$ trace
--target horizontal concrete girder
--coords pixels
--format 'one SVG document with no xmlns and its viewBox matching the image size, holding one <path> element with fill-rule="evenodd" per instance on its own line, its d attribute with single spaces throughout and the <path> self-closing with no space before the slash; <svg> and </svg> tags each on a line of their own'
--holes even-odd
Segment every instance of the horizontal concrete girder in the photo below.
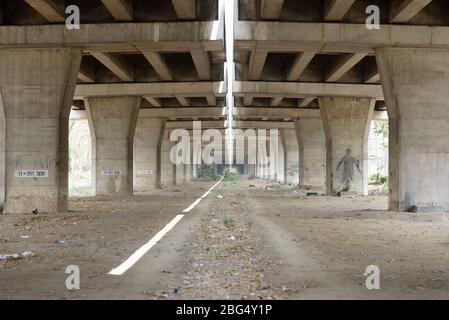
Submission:
<svg viewBox="0 0 449 320">
<path fill-rule="evenodd" d="M 185 107 L 183 108 L 160 108 L 142 109 L 139 116 L 143 118 L 164 118 L 173 119 L 196 118 L 214 118 L 227 117 L 228 113 L 228 109 L 219 107 Z M 318 109 L 281 108 L 268 108 L 246 107 L 237 107 L 239 108 L 234 108 L 233 113 L 235 117 L 275 119 L 313 118 L 320 118 L 320 113 Z"/>
<path fill-rule="evenodd" d="M 233 128 L 271 128 L 294 129 L 294 125 L 292 122 L 278 121 L 240 121 L 238 120 L 233 122 Z M 182 128 L 191 129 L 193 126 L 193 120 L 191 121 L 185 121 L 167 122 L 166 126 L 171 129 L 178 128 Z M 227 121 L 202 121 L 202 127 L 211 128 L 228 128 L 228 124 Z M 72 110 L 70 116 L 70 120 L 84 120 L 88 118 L 85 110 Z M 388 120 L 388 115 L 386 111 L 374 111 L 373 120 Z M 148 109 L 142 109 L 140 117 L 151 117 L 152 112 L 147 112 Z M 319 117 L 319 111 L 313 110 L 309 114 L 312 118 Z M 213 115 L 217 115 L 221 112 L 217 110 L 213 110 Z M 200 113 L 205 110 L 195 110 L 193 113 Z M 305 116 L 304 115 L 304 111 L 300 112 Z M 238 109 L 236 115 L 238 115 Z M 199 109 L 203 108 L 195 108 Z M 223 113 L 222 109 L 221 113 Z"/>
<path fill-rule="evenodd" d="M 172 121 L 166 123 L 166 128 L 169 129 L 184 129 L 189 130 L 193 129 L 193 127 L 194 121 Z M 227 121 L 201 121 L 201 129 L 219 129 L 228 128 L 228 124 Z"/>
<path fill-rule="evenodd" d="M 438 27 L 399 25 L 382 25 L 381 30 L 368 30 L 364 24 L 324 23 L 296 23 L 237 21 L 235 27 L 236 50 L 252 50 L 257 46 L 258 50 L 273 52 L 298 52 L 305 51 L 326 52 L 361 53 L 374 54 L 374 48 L 386 46 L 395 47 L 449 48 L 449 27 Z"/>
<path fill-rule="evenodd" d="M 368 84 L 351 84 L 329 83 L 296 83 L 274 82 L 263 82 L 237 81 L 234 84 L 234 96 L 241 97 L 246 95 L 250 95 L 253 97 L 274 97 L 281 96 L 285 98 L 301 98 L 325 96 L 344 97 L 367 97 L 382 100 L 384 99 L 382 88 L 380 85 Z"/>
<path fill-rule="evenodd" d="M 182 52 L 194 50 L 200 48 L 209 51 L 219 51 L 224 50 L 224 30 L 223 21 L 203 21 L 199 22 L 149 23 L 93 24 L 80 24 L 80 30 L 75 31 L 67 29 L 65 25 L 25 26 L 0 26 L 0 47 L 12 48 L 16 47 L 63 46 L 79 47 L 96 51 L 118 52 L 138 52 L 136 45 L 147 50 Z"/>
<path fill-rule="evenodd" d="M 227 117 L 228 112 L 226 108 L 216 107 L 184 107 L 182 108 L 161 108 L 141 109 L 139 117 L 144 118 L 162 118 L 173 119 L 196 118 L 214 118 Z"/>
<path fill-rule="evenodd" d="M 212 95 L 219 97 L 226 95 L 227 90 L 225 82 L 221 81 L 222 82 L 190 82 L 168 83 L 125 83 L 103 84 L 78 84 L 75 91 L 75 101 L 87 97 L 93 97 L 126 96 L 140 96 L 161 98 L 168 97 L 174 97 L 178 95 L 185 97 L 200 97 L 213 94 Z"/>
<path fill-rule="evenodd" d="M 294 129 L 295 127 L 293 122 L 271 121 L 234 121 L 233 124 L 233 128 L 236 129 Z"/>
<path fill-rule="evenodd" d="M 233 121 L 233 129 L 294 129 L 294 122 L 270 121 Z M 229 128 L 228 121 L 201 121 L 201 129 L 225 129 Z M 174 121 L 166 123 L 166 129 L 184 129 L 189 130 L 193 129 L 193 121 Z"/>
<path fill-rule="evenodd" d="M 320 109 L 311 109 L 289 108 L 283 108 L 273 107 L 275 108 L 265 107 L 260 108 L 258 107 L 235 107 L 232 114 L 236 117 L 253 118 L 261 118 L 268 119 L 272 118 L 277 119 L 286 119 L 309 118 L 320 118 Z"/>
</svg>

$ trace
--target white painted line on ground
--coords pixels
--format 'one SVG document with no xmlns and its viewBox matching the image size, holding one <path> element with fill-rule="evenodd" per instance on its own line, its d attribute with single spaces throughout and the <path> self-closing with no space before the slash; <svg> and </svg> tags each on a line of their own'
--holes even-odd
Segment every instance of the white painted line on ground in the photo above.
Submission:
<svg viewBox="0 0 449 320">
<path fill-rule="evenodd" d="M 146 253 L 150 250 L 169 232 L 184 218 L 185 214 L 192 210 L 206 197 L 222 182 L 223 178 L 221 178 L 216 184 L 205 193 L 202 197 L 198 199 L 188 208 L 184 210 L 184 214 L 177 215 L 176 217 L 159 232 L 146 244 L 139 249 L 124 262 L 118 267 L 109 272 L 108 275 L 121 276 L 137 263 Z"/>
<path fill-rule="evenodd" d="M 203 196 L 198 199 L 189 207 L 182 212 L 184 213 L 188 213 L 192 210 L 205 198 L 209 195 L 211 191 L 212 191 L 222 182 L 223 178 L 221 178 L 218 182 L 207 191 Z"/>
<path fill-rule="evenodd" d="M 118 267 L 110 272 L 109 275 L 118 275 L 116 276 L 122 275 L 139 261 L 146 253 L 164 237 L 167 233 L 173 229 L 176 224 L 184 218 L 184 215 L 178 215 L 157 234 L 146 244 L 139 249 L 122 264 Z"/>
</svg>

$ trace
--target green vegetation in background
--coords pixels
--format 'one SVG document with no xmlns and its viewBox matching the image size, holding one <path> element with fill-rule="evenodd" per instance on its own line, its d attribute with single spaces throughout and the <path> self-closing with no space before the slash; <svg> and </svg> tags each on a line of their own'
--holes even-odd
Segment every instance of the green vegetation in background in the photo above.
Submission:
<svg viewBox="0 0 449 320">
<path fill-rule="evenodd" d="M 389 180 L 388 176 L 381 175 L 379 172 L 375 174 L 372 174 L 369 178 L 369 184 L 372 185 L 376 186 L 380 186 L 382 187 L 381 189 L 383 194 L 388 194 L 388 190 Z"/>
<path fill-rule="evenodd" d="M 198 180 L 218 180 L 218 179 L 217 175 L 215 175 L 213 167 L 210 165 L 203 164 L 201 165 L 200 165 L 197 172 L 198 172 Z"/>
</svg>

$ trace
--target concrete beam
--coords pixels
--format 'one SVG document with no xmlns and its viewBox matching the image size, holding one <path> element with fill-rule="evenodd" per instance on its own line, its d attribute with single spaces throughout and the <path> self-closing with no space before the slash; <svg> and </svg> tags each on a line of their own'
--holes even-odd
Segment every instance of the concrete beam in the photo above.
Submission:
<svg viewBox="0 0 449 320">
<path fill-rule="evenodd" d="M 196 17 L 196 0 L 172 0 L 172 4 L 176 12 L 179 19 L 182 20 L 194 20 Z"/>
<path fill-rule="evenodd" d="M 251 106 L 253 103 L 254 97 L 249 95 L 245 95 L 243 98 L 243 102 L 244 106 Z"/>
<path fill-rule="evenodd" d="M 324 21 L 341 21 L 350 9 L 355 2 L 355 0 L 326 0 L 325 4 L 324 15 Z"/>
<path fill-rule="evenodd" d="M 373 65 L 366 73 L 364 78 L 364 82 L 367 83 L 378 83 L 380 80 L 380 74 L 378 70 L 376 65 Z"/>
<path fill-rule="evenodd" d="M 207 101 L 209 106 L 216 106 L 216 104 L 217 104 L 215 95 L 211 94 L 208 94 L 206 97 Z"/>
<path fill-rule="evenodd" d="M 236 129 L 294 129 L 294 124 L 293 122 L 271 121 L 234 121 L 233 124 L 233 128 Z"/>
<path fill-rule="evenodd" d="M 209 94 L 213 94 L 218 97 L 226 96 L 227 91 L 225 82 L 183 82 L 179 83 L 125 83 L 103 84 L 78 84 L 75 91 L 75 100 L 79 100 L 80 98 L 92 96 L 150 96 L 160 98 L 170 98 L 179 95 L 186 97 L 198 97 L 205 96 Z"/>
<path fill-rule="evenodd" d="M 249 64 L 249 80 L 260 80 L 261 75 L 265 64 L 268 53 L 268 51 L 260 51 L 256 49 L 255 49 L 251 51 L 251 52 Z"/>
<path fill-rule="evenodd" d="M 153 68 L 163 81 L 173 81 L 173 76 L 172 72 L 165 61 L 162 57 L 160 53 L 154 51 L 150 51 L 142 49 L 141 51 L 144 56 L 151 65 Z"/>
<path fill-rule="evenodd" d="M 310 109 L 288 108 L 272 108 L 264 107 L 260 108 L 256 107 L 236 107 L 233 112 L 235 117 L 257 118 L 276 119 L 287 119 L 306 118 L 320 118 L 320 109 Z"/>
<path fill-rule="evenodd" d="M 409 21 L 433 0 L 398 0 L 396 1 L 391 1 L 390 14 L 390 23 L 405 23 Z"/>
<path fill-rule="evenodd" d="M 282 102 L 284 98 L 283 96 L 278 96 L 273 98 L 272 97 L 270 104 L 270 106 L 275 107 L 279 107 Z"/>
<path fill-rule="evenodd" d="M 307 67 L 312 60 L 316 54 L 316 52 L 303 52 L 298 54 L 287 76 L 287 81 L 297 81 L 301 75 Z"/>
<path fill-rule="evenodd" d="M 201 121 L 201 128 L 204 129 L 227 129 L 228 127 L 227 121 Z M 173 122 L 167 122 L 166 127 L 168 129 L 181 129 L 192 130 L 193 128 L 193 121 L 177 121 Z"/>
<path fill-rule="evenodd" d="M 84 82 L 89 83 L 94 83 L 95 81 L 95 74 L 93 69 L 85 67 L 82 66 L 79 71 L 78 75 L 78 79 Z"/>
<path fill-rule="evenodd" d="M 342 77 L 349 71 L 367 55 L 363 53 L 353 53 L 340 57 L 336 62 L 331 69 L 327 71 L 326 76 L 326 82 L 336 82 Z"/>
<path fill-rule="evenodd" d="M 63 23 L 65 22 L 65 18 L 62 11 L 58 8 L 57 4 L 52 0 L 25 0 L 25 2 L 35 9 L 38 13 L 50 22 L 53 23 Z"/>
<path fill-rule="evenodd" d="M 133 19 L 133 10 L 132 3 L 128 0 L 101 0 L 101 1 L 111 14 L 117 21 L 132 21 Z"/>
<path fill-rule="evenodd" d="M 261 17 L 262 19 L 271 20 L 278 20 L 282 12 L 282 9 L 284 4 L 284 0 L 261 0 Z"/>
<path fill-rule="evenodd" d="M 218 107 L 214 108 L 208 107 L 185 107 L 183 108 L 161 108 L 141 109 L 139 116 L 143 118 L 165 118 L 170 119 L 197 118 L 199 119 L 204 118 L 227 117 L 227 109 Z"/>
<path fill-rule="evenodd" d="M 189 102 L 188 98 L 181 96 L 178 95 L 174 97 L 178 100 L 178 102 L 184 107 L 186 107 L 190 106 L 190 102 Z"/>
<path fill-rule="evenodd" d="M 9 48 L 18 47 L 60 46 L 82 48 L 86 50 L 120 53 L 139 52 L 136 46 L 143 47 L 148 50 L 171 52 L 186 52 L 197 49 L 199 45 L 207 51 L 224 51 L 224 33 L 222 27 L 217 28 L 217 23 L 223 24 L 219 21 L 202 21 L 200 22 L 154 23 L 88 24 L 80 24 L 80 30 L 75 31 L 67 29 L 65 25 L 26 26 L 0 26 L 0 46 Z"/>
<path fill-rule="evenodd" d="M 380 121 L 387 121 L 389 120 L 388 116 L 388 112 L 386 111 L 374 111 L 373 118 L 373 120 Z"/>
<path fill-rule="evenodd" d="M 197 71 L 200 80 L 206 81 L 211 79 L 211 63 L 209 55 L 209 53 L 204 50 L 200 49 L 201 50 L 195 50 L 191 51 L 191 55 Z"/>
<path fill-rule="evenodd" d="M 162 107 L 162 105 L 160 101 L 156 98 L 147 96 L 142 97 L 149 102 L 153 107 L 158 107 L 158 108 Z"/>
<path fill-rule="evenodd" d="M 87 114 L 85 110 L 71 110 L 70 115 L 70 121 L 81 121 L 86 120 L 88 119 Z"/>
<path fill-rule="evenodd" d="M 330 83 L 296 83 L 274 82 L 237 81 L 234 81 L 234 92 L 236 97 L 240 97 L 248 95 L 255 97 L 266 97 L 270 98 L 278 96 L 282 96 L 285 98 L 304 98 L 325 96 L 342 97 L 368 97 L 383 101 L 383 93 L 381 85 L 365 84 L 352 84 Z"/>
<path fill-rule="evenodd" d="M 301 108 L 305 108 L 310 105 L 310 103 L 314 101 L 317 98 L 313 97 L 309 97 L 309 98 L 302 99 L 298 104 L 298 107 Z"/>
<path fill-rule="evenodd" d="M 108 53 L 102 52 L 91 52 L 92 55 L 118 77 L 123 81 L 130 82 L 134 81 L 133 73 L 123 60 L 118 57 Z"/>
<path fill-rule="evenodd" d="M 364 24 L 324 23 L 292 23 L 241 21 L 237 21 L 234 28 L 236 41 L 235 46 L 237 50 L 251 50 L 257 45 L 258 50 L 270 52 L 288 52 L 311 51 L 326 53 L 364 53 L 374 55 L 376 47 L 403 47 L 426 48 L 449 48 L 449 27 L 441 27 L 393 25 L 384 25 L 378 30 L 368 30 Z"/>
<path fill-rule="evenodd" d="M 227 108 L 221 108 L 217 107 L 213 108 L 207 107 L 189 107 L 185 108 L 161 108 L 141 109 L 139 116 L 143 118 L 165 118 L 169 119 L 198 118 L 198 119 L 205 118 L 220 118 L 227 117 L 228 113 Z M 268 108 L 246 107 L 238 107 L 234 109 L 234 116 L 239 117 L 253 118 L 280 119 L 311 118 L 320 118 L 320 113 L 319 109 L 280 108 Z"/>
</svg>

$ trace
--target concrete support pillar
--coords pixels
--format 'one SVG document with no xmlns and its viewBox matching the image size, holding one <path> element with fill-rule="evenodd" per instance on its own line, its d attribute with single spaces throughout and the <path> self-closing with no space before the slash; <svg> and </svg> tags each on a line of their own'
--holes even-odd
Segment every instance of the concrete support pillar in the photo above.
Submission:
<svg viewBox="0 0 449 320">
<path fill-rule="evenodd" d="M 177 172 L 176 165 L 172 163 L 170 158 L 170 154 L 172 147 L 176 144 L 170 141 L 169 130 L 165 129 L 163 133 L 161 146 L 160 151 L 160 181 L 161 179 L 160 188 L 164 186 L 172 186 L 177 184 L 177 176 L 176 178 Z"/>
<path fill-rule="evenodd" d="M 306 189 L 321 190 L 325 190 L 326 186 L 326 142 L 324 133 L 323 124 L 321 119 L 300 119 L 296 121 L 296 126 L 298 133 L 300 152 L 300 159 L 299 163 L 300 167 L 300 187 Z"/>
<path fill-rule="evenodd" d="M 287 169 L 285 153 L 286 148 L 284 135 L 282 129 L 280 132 L 280 142 L 278 152 L 278 181 L 283 182 L 281 183 L 287 184 Z"/>
<path fill-rule="evenodd" d="M 31 213 L 34 208 L 46 213 L 65 212 L 68 208 L 67 200 L 68 192 L 68 125 L 71 106 L 81 60 L 81 49 L 49 48 L 47 49 L 8 49 L 0 51 L 0 100 L 2 140 L 0 144 L 0 172 L 4 172 L 4 181 L 0 181 L 4 189 L 0 198 L 5 197 L 4 212 L 8 214 L 23 213 Z"/>
<path fill-rule="evenodd" d="M 405 210 L 415 205 L 419 211 L 447 211 L 449 207 L 449 114 L 448 110 L 449 96 L 449 50 L 443 50 L 396 48 L 376 49 L 378 65 L 381 76 L 388 111 L 390 127 L 390 157 L 390 194 L 389 205 L 391 210 Z"/>
<path fill-rule="evenodd" d="M 153 190 L 157 187 L 157 176 L 158 168 L 157 164 L 158 152 L 157 153 L 160 130 L 164 123 L 164 120 L 156 118 L 145 118 L 139 117 L 137 124 L 134 141 L 134 191 L 139 192 L 149 192 Z"/>
<path fill-rule="evenodd" d="M 355 194 L 368 195 L 368 139 L 370 126 L 374 110 L 375 100 L 368 98 L 320 98 L 319 100 L 323 124 L 326 140 L 326 169 L 327 173 L 326 182 L 326 191 L 329 195 L 341 192 L 351 192 Z"/>
<path fill-rule="evenodd" d="M 269 142 L 270 152 L 269 175 L 269 179 L 274 180 L 272 181 L 277 181 L 278 173 L 278 163 L 279 141 L 279 135 L 274 135 L 275 130 L 274 132 L 270 132 L 270 138 Z"/>
<path fill-rule="evenodd" d="M 86 99 L 86 107 L 91 129 L 93 152 L 93 183 L 96 195 L 129 195 L 133 193 L 133 153 L 134 134 L 137 122 L 141 99 L 134 97 L 114 97 L 112 98 L 90 98 Z"/>
<path fill-rule="evenodd" d="M 156 188 L 161 189 L 163 184 L 162 181 L 164 180 L 162 179 L 163 173 L 163 165 L 162 167 L 163 161 L 163 144 L 165 135 L 167 130 L 166 129 L 166 119 L 163 119 L 160 125 L 159 131 L 158 134 L 156 150 Z"/>
<path fill-rule="evenodd" d="M 299 184 L 299 147 L 296 132 L 294 129 L 282 129 L 282 133 L 285 145 L 284 152 L 284 162 L 286 169 L 284 168 L 286 178 L 286 182 L 290 184 Z"/>
</svg>

